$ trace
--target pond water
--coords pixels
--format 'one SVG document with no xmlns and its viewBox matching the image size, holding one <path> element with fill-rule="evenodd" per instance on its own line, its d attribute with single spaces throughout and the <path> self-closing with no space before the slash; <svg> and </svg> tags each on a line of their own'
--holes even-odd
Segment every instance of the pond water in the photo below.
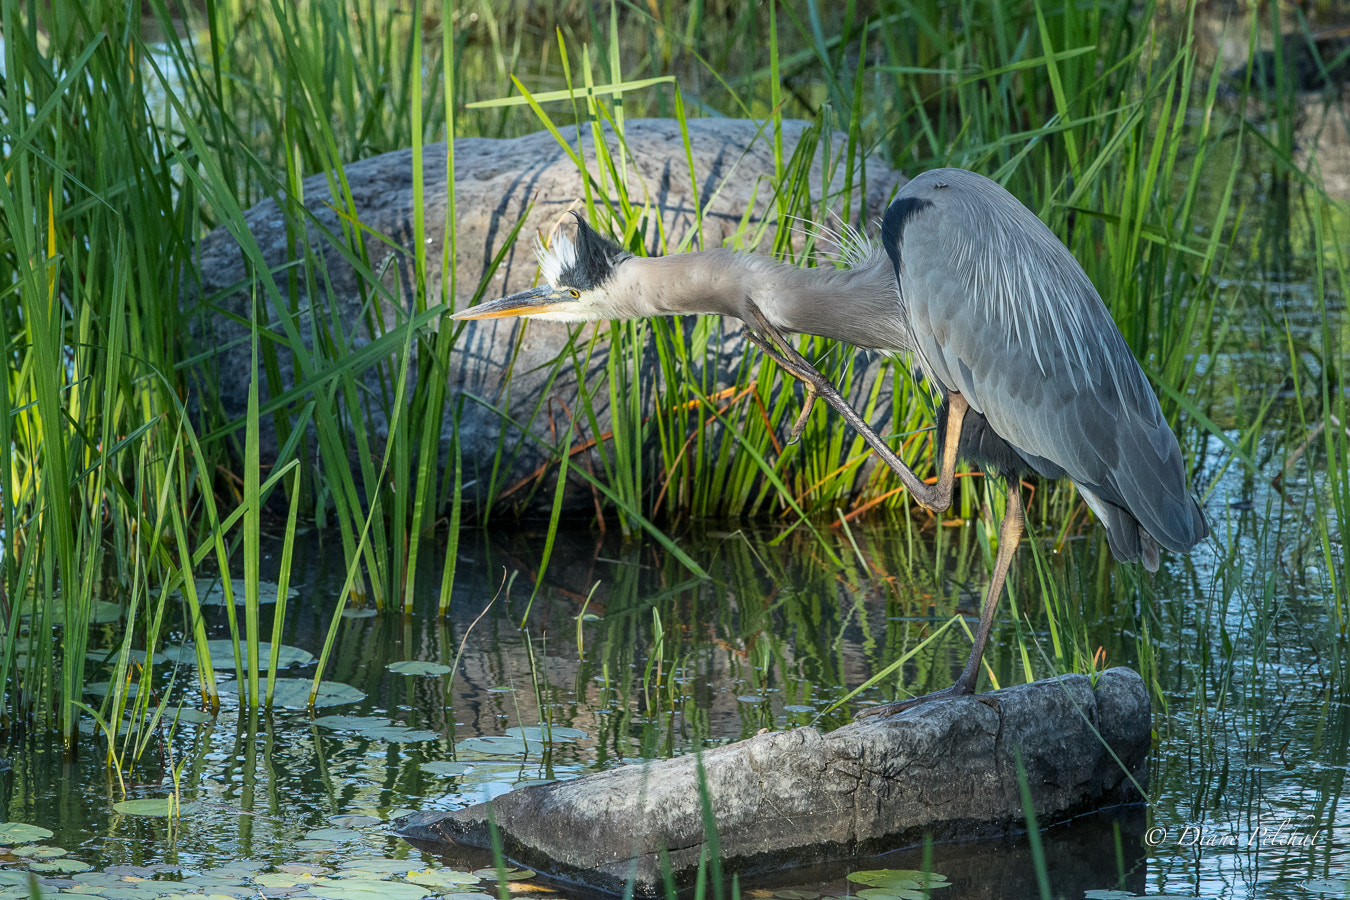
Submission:
<svg viewBox="0 0 1350 900">
<path fill-rule="evenodd" d="M 89 736 L 73 760 L 35 738 L 13 740 L 0 784 L 3 819 L 49 829 L 51 836 L 0 829 L 0 897 L 24 895 L 27 868 L 42 871 L 46 891 L 138 900 L 178 895 L 350 897 L 498 893 L 491 857 L 438 861 L 390 835 L 388 821 L 408 810 L 463 807 L 524 785 L 681 753 L 769 729 L 841 725 L 859 704 L 894 695 L 874 688 L 837 713 L 821 712 L 958 610 L 972 618 L 988 571 L 979 529 L 861 522 L 850 528 L 727 530 L 695 525 L 679 543 L 713 578 L 696 581 L 655 544 L 605 537 L 580 524 L 563 530 L 536 592 L 544 529 L 464 533 L 449 618 L 435 618 L 437 574 L 428 574 L 415 616 L 358 612 L 343 620 L 325 679 L 337 685 L 331 707 L 240 717 L 231 693 L 214 719 L 189 708 L 174 728 L 154 731 L 125 790 L 130 799 L 163 798 L 177 786 L 186 808 L 178 821 L 117 811 L 123 790 L 103 766 L 104 741 Z M 1019 617 L 1004 603 L 988 658 L 1002 685 L 1056 671 L 1049 612 L 1080 618 L 1054 625 L 1063 640 L 1077 629 L 1109 665 L 1133 665 L 1155 684 L 1155 747 L 1148 806 L 1114 810 L 1052 827 L 1041 837 L 1053 896 L 1350 897 L 1350 817 L 1341 810 L 1350 744 L 1350 698 L 1322 578 L 1296 570 L 1302 558 L 1278 550 L 1306 525 L 1305 511 L 1235 470 L 1221 475 L 1206 504 L 1217 536 L 1190 557 L 1171 557 L 1152 581 L 1101 564 L 1107 553 L 1098 528 L 1049 555 L 1048 571 L 1071 595 L 1059 611 L 1045 609 L 1026 546 L 1011 581 Z M 1024 897 L 1037 895 L 1035 860 L 1024 834 L 1002 840 L 904 848 L 883 858 L 742 883 L 742 893 L 787 900 L 858 895 L 849 869 L 929 869 L 949 880 L 935 897 Z M 343 580 L 340 549 L 313 532 L 303 536 L 284 642 L 318 654 Z M 955 637 L 932 645 L 904 667 L 907 690 L 945 687 L 959 670 L 969 644 Z M 191 671 L 159 665 L 155 688 L 191 706 Z M 508 883 L 514 895 L 568 890 L 524 877 Z M 95 646 L 113 646 L 121 626 L 96 625 Z M 313 679 L 314 662 L 288 668 L 289 678 Z M 554 727 L 552 745 L 541 755 L 537 726 Z M 218 607 L 211 636 L 228 633 Z"/>
</svg>

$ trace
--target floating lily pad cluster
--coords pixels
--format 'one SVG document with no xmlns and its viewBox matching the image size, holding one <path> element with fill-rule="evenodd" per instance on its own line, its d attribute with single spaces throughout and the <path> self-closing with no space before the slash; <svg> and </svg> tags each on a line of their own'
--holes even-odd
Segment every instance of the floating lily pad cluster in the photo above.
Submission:
<svg viewBox="0 0 1350 900">
<path fill-rule="evenodd" d="M 507 729 L 504 735 L 469 738 L 455 743 L 455 760 L 432 760 L 421 763 L 422 772 L 438 777 L 454 779 L 458 795 L 464 803 L 484 802 L 516 788 L 576 777 L 583 773 L 584 767 L 580 764 L 551 762 L 546 771 L 542 766 L 536 770 L 541 777 L 530 778 L 524 766 L 540 764 L 549 749 L 571 744 L 588 736 L 582 729 L 557 726 L 531 726 Z"/>
<path fill-rule="evenodd" d="M 235 668 L 234 644 L 231 640 L 208 640 L 206 645 L 211 661 L 212 667 L 218 670 L 231 670 Z M 304 666 L 314 662 L 314 656 L 304 649 L 288 645 L 281 645 L 278 656 L 278 666 L 283 669 L 293 665 Z M 195 645 L 189 643 L 173 647 L 166 648 L 158 657 L 163 660 L 189 665 L 196 664 L 197 654 Z M 268 642 L 260 642 L 258 646 L 259 666 L 261 671 L 266 671 L 270 663 L 272 645 Z M 240 649 L 241 659 L 246 651 L 241 643 Z"/>
<path fill-rule="evenodd" d="M 100 897 L 109 900 L 235 900 L 251 897 L 333 900 L 419 900 L 433 896 L 447 900 L 497 900 L 497 882 L 505 881 L 512 890 L 546 894 L 550 890 L 538 885 L 522 885 L 536 874 L 524 869 L 463 871 L 427 865 L 423 860 L 381 857 L 349 858 L 334 866 L 311 863 L 294 863 L 269 866 L 263 862 L 247 860 L 197 871 L 175 865 L 114 866 L 97 873 L 87 864 L 68 858 L 66 850 L 36 843 L 54 836 L 50 830 L 21 823 L 0 823 L 0 841 L 19 846 L 0 848 L 0 875 L 0 900 L 30 900 L 35 883 L 42 897 Z M 349 852 L 358 848 L 365 835 L 340 823 L 333 827 L 309 832 L 302 844 L 343 845 Z M 340 817 L 352 825 L 382 824 L 379 818 L 357 815 Z"/>
<path fill-rule="evenodd" d="M 443 736 L 438 732 L 396 725 L 388 718 L 376 716 L 360 716 L 335 714 L 318 717 L 314 723 L 326 729 L 349 733 L 372 740 L 377 740 L 389 743 L 410 743 L 437 740 Z"/>
<path fill-rule="evenodd" d="M 949 880 L 944 875 L 916 870 L 879 869 L 852 872 L 847 876 L 847 880 L 867 887 L 857 891 L 855 896 L 869 900 L 928 900 L 931 891 L 951 886 Z"/>
<path fill-rule="evenodd" d="M 528 726 L 508 728 L 503 736 L 485 736 L 465 739 L 455 744 L 457 755 L 460 759 L 491 759 L 510 758 L 518 760 L 537 759 L 556 745 L 571 744 L 587 736 L 584 730 L 558 726 Z"/>
<path fill-rule="evenodd" d="M 437 676 L 447 674 L 451 671 L 450 667 L 442 664 L 417 660 L 408 660 L 389 664 L 387 668 L 394 673 L 410 676 Z"/>
<path fill-rule="evenodd" d="M 311 679 L 297 678 L 277 678 L 274 684 L 273 707 L 301 710 L 309 707 L 313 683 Z M 367 696 L 357 688 L 340 682 L 322 681 L 312 703 L 316 707 L 326 707 L 359 702 Z M 232 680 L 219 683 L 219 690 L 222 695 L 239 694 L 238 682 Z M 266 687 L 260 683 L 260 691 Z"/>
</svg>

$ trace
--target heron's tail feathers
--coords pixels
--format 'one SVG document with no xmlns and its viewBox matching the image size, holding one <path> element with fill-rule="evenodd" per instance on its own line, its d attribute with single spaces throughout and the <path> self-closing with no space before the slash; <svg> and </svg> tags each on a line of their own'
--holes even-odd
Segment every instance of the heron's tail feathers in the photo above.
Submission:
<svg viewBox="0 0 1350 900">
<path fill-rule="evenodd" d="M 1210 534 L 1202 509 L 1188 493 L 1168 511 L 1169 515 L 1153 517 L 1147 526 L 1128 510 L 1103 498 L 1089 488 L 1077 485 L 1089 506 L 1106 527 L 1109 545 L 1114 557 L 1122 562 L 1140 561 L 1148 572 L 1156 572 L 1160 564 L 1160 546 L 1174 552 L 1187 552 Z"/>
</svg>

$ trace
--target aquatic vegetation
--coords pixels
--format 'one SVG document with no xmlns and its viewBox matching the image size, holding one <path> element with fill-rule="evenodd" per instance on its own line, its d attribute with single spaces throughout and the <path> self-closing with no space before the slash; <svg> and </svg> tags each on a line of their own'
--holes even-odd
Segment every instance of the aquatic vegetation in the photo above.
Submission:
<svg viewBox="0 0 1350 900">
<path fill-rule="evenodd" d="M 1000 626 L 990 684 L 1131 662 L 1153 686 L 1159 736 L 1154 785 L 1188 785 L 1188 797 L 1158 787 L 1152 814 L 1173 822 L 1242 805 L 1334 815 L 1345 758 L 1349 562 L 1342 541 L 1350 493 L 1350 418 L 1345 391 L 1346 209 L 1321 183 L 1316 145 L 1298 134 L 1310 102 L 1280 75 L 1233 79 L 1204 59 L 1191 10 L 1161 4 L 886 0 L 871 4 L 558 4 L 416 4 L 416 13 L 341 0 L 256 5 L 227 0 L 196 9 L 153 0 L 144 5 L 6 3 L 3 14 L 0 344 L 8 355 L 0 444 L 0 677 L 9 732 L 56 730 L 71 749 L 100 721 L 98 745 L 118 771 L 195 785 L 174 741 L 221 710 L 307 707 L 329 681 L 353 691 L 352 664 L 374 645 L 399 645 L 388 691 L 413 709 L 435 709 L 487 651 L 469 635 L 495 589 L 477 584 L 480 566 L 519 580 L 477 626 L 497 639 L 523 623 L 530 639 L 518 681 L 479 685 L 499 727 L 459 734 L 439 721 L 314 725 L 315 741 L 371 740 L 384 752 L 439 753 L 401 771 L 444 785 L 471 775 L 480 797 L 510 786 L 506 759 L 456 759 L 462 743 L 492 737 L 573 759 L 555 706 L 562 693 L 598 710 L 596 764 L 677 751 L 758 728 L 841 721 L 829 708 L 880 671 L 865 700 L 945 684 L 963 617 L 963 588 L 984 578 L 996 539 L 982 511 L 1002 502 L 980 477 L 962 477 L 952 524 L 919 515 L 824 409 L 812 412 L 803 445 L 781 445 L 799 402 L 771 366 L 751 354 L 723 386 L 712 379 L 721 322 L 604 325 L 577 332 L 573 352 L 609 351 L 573 413 L 584 423 L 606 402 L 618 413 L 588 469 L 565 430 L 537 437 L 556 459 L 539 484 L 551 500 L 561 477 L 584 478 L 601 499 L 597 522 L 645 549 L 574 581 L 576 521 L 550 505 L 545 550 L 510 559 L 482 549 L 479 526 L 510 524 L 515 494 L 480 518 L 463 506 L 464 448 L 438 445 L 441 423 L 464 408 L 443 377 L 458 334 L 436 326 L 446 308 L 491 289 L 455 271 L 434 285 L 419 241 L 417 277 L 391 294 L 370 262 L 378 239 L 351 226 L 339 252 L 366 273 L 365 288 L 409 311 L 402 324 L 360 348 L 332 328 L 303 335 L 292 317 L 301 285 L 323 285 L 324 260 L 304 238 L 313 220 L 296 200 L 304 176 L 328 174 L 335 206 L 344 206 L 343 163 L 407 146 L 421 159 L 444 135 L 514 136 L 546 128 L 614 126 L 587 214 L 637 250 L 647 198 L 621 191 L 626 117 L 728 115 L 762 118 L 770 142 L 783 116 L 816 123 L 793 156 L 778 147 L 770 192 L 775 219 L 820 219 L 821 203 L 797 177 L 813 157 L 837 164 L 851 210 L 865 195 L 851 150 L 863 147 L 910 171 L 951 163 L 991 174 L 1031 205 L 1083 262 L 1159 392 L 1215 527 L 1216 541 L 1149 581 L 1114 565 L 1073 491 L 1039 486 L 1028 506 L 1035 556 L 1019 570 L 1014 613 Z M 252 403 L 238 420 L 223 414 L 210 348 L 193 347 L 179 301 L 198 281 L 193 245 L 215 226 L 241 233 L 254 305 Z M 899 363 L 886 366 L 865 409 L 910 461 L 925 457 L 931 400 Z M 294 242 L 294 264 L 270 274 L 242 232 L 244 208 L 274 195 Z M 474 610 L 425 653 L 372 608 L 451 617 L 467 602 Z M 831 264 L 817 237 L 769 242 L 770 227 L 744 224 L 730 240 L 806 264 Z M 341 550 L 337 583 L 299 583 L 310 528 Z M 808 337 L 801 348 L 842 384 L 860 377 L 851 353 Z M 1312 28 L 1274 6 L 1250 23 L 1249 52 L 1270 32 Z M 1295 778 L 1270 788 L 1270 768 L 1326 765 L 1320 788 Z M 1334 852 L 1300 879 L 1335 894 Z M 715 553 L 692 549 L 706 518 L 725 530 Z M 309 376 L 301 390 L 271 393 L 284 363 Z M 555 659 L 574 643 L 575 683 L 560 688 Z M 631 403 L 641 385 L 660 393 L 651 419 Z M 278 434 L 276 464 L 263 465 L 262 423 Z M 793 567 L 819 566 L 832 580 L 793 581 Z M 377 405 L 391 426 L 377 445 L 368 424 Z M 735 701 L 714 707 L 707 685 L 720 678 Z M 701 222 L 684 243 L 656 243 L 671 252 L 705 241 Z M 310 670 L 287 650 L 299 642 L 318 659 Z M 765 540 L 737 538 L 738 528 L 774 529 Z M 557 584 L 587 601 L 558 606 Z M 370 392 L 358 376 L 372 369 L 383 386 Z M 1303 745 L 1276 740 L 1294 722 Z M 454 196 L 445 210 L 454 258 Z"/>
</svg>

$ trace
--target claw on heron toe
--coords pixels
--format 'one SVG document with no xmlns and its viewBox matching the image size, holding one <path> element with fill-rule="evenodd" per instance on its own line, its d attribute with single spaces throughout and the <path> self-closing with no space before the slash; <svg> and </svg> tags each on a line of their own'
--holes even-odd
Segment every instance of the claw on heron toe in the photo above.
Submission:
<svg viewBox="0 0 1350 900">
<path fill-rule="evenodd" d="M 809 382 L 806 386 L 806 395 L 803 407 L 796 420 L 790 434 L 787 444 L 791 445 L 797 443 L 801 438 L 817 397 L 816 389 Z"/>
</svg>

